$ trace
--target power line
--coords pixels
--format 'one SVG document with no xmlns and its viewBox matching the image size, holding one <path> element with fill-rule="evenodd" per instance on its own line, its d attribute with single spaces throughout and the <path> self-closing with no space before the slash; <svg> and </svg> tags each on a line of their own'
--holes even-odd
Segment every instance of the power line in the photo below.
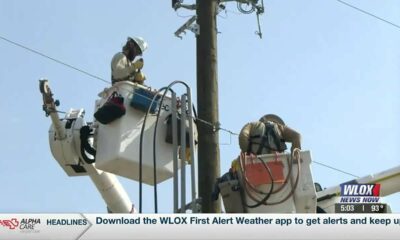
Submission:
<svg viewBox="0 0 400 240">
<path fill-rule="evenodd" d="M 354 177 L 359 178 L 359 176 L 355 175 L 339 169 L 325 164 L 318 162 L 313 160 L 312 162 L 313 162 L 320 165 L 336 171 L 349 175 Z"/>
<path fill-rule="evenodd" d="M 232 131 L 228 129 L 222 128 L 218 126 L 220 124 L 213 124 L 209 122 L 199 118 L 196 118 L 192 117 L 192 118 L 209 126 L 213 128 L 214 131 L 218 131 L 219 130 L 224 131 L 230 134 L 230 136 L 234 135 L 239 136 L 239 134 Z M 359 178 L 359 176 L 353 174 L 339 169 L 317 161 L 311 161 L 313 162 L 324 167 L 349 175 L 353 177 Z M 221 144 L 224 145 L 230 145 L 231 143 L 231 142 L 228 144 Z"/>
<path fill-rule="evenodd" d="M 9 43 L 19 47 L 36 54 L 53 61 L 60 64 L 77 71 L 96 79 L 97 79 L 106 83 L 110 84 L 110 81 L 108 81 L 102 78 L 92 74 L 84 70 L 78 68 L 69 64 L 54 58 L 47 55 L 38 51 L 23 45 L 6 38 L 2 36 L 0 36 L 0 40 L 1 39 Z"/>
<path fill-rule="evenodd" d="M 377 16 L 371 13 L 354 6 L 346 2 L 340 0 L 336 0 L 336 1 L 354 9 L 356 9 L 356 10 L 373 17 L 384 22 L 389 24 L 399 29 L 400 29 L 400 26 L 394 23 Z"/>
<path fill-rule="evenodd" d="M 78 68 L 66 63 L 54 58 L 35 50 L 23 45 L 8 39 L 0 35 L 0 39 L 31 52 L 58 63 L 72 69 L 82 73 L 91 77 L 102 81 L 109 84 L 110 82 L 104 79 L 90 73 L 84 70 Z M 219 123 L 215 124 L 209 122 L 199 118 L 193 117 L 191 117 L 203 123 L 212 127 L 214 131 L 218 131 L 219 130 L 224 131 L 230 134 L 230 135 L 234 135 L 238 136 L 239 134 L 232 131 L 228 129 L 222 128 L 221 128 Z M 325 164 L 320 163 L 316 161 L 312 161 L 320 165 L 337 171 L 345 174 L 353 176 L 358 178 L 358 176 L 352 174 L 341 170 L 330 166 Z M 400 26 L 394 25 L 399 28 L 400 28 Z M 61 111 L 60 111 L 60 113 L 66 113 Z M 340 2 L 342 1 L 338 0 L 336 0 Z"/>
<path fill-rule="evenodd" d="M 217 131 L 219 130 L 224 131 L 232 135 L 236 135 L 239 136 L 239 134 L 232 131 L 228 129 L 222 128 L 221 128 L 219 123 L 215 124 L 212 123 L 205 120 L 201 119 L 197 117 L 191 117 L 195 120 L 199 120 L 198 121 L 203 123 L 213 128 L 213 131 Z"/>
<path fill-rule="evenodd" d="M 213 128 L 214 131 L 218 131 L 219 130 L 224 131 L 230 134 L 230 136 L 234 135 L 239 136 L 239 134 L 232 131 L 231 130 L 219 127 L 218 126 L 219 124 L 216 125 L 202 119 L 192 117 L 192 118 L 209 126 Z M 313 160 L 312 162 L 313 162 L 324 167 L 340 172 L 353 177 L 359 178 L 359 176 L 353 174 L 328 165 L 323 163 L 318 162 Z M 229 144 L 221 144 L 224 145 L 229 145 L 231 144 L 231 140 Z"/>
</svg>

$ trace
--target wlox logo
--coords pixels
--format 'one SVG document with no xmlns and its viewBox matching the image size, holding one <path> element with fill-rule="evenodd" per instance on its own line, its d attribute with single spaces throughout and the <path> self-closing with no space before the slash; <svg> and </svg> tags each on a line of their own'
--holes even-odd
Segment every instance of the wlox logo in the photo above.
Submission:
<svg viewBox="0 0 400 240">
<path fill-rule="evenodd" d="M 380 184 L 352 184 L 346 183 L 340 185 L 341 189 L 341 195 L 340 202 L 347 203 L 372 203 L 379 202 L 380 190 Z"/>
<path fill-rule="evenodd" d="M 7 227 L 12 230 L 16 229 L 19 225 L 19 221 L 15 218 L 10 219 L 0 220 L 0 225 L 5 226 L 3 227 Z"/>
<path fill-rule="evenodd" d="M 342 184 L 341 187 L 341 196 L 353 196 L 368 197 L 372 196 L 379 197 L 380 195 L 380 184 Z"/>
</svg>

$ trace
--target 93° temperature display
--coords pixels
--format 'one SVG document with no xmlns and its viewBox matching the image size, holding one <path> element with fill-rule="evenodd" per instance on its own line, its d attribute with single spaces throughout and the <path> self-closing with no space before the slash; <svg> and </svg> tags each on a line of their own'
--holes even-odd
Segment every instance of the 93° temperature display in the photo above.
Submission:
<svg viewBox="0 0 400 240">
<path fill-rule="evenodd" d="M 335 213 L 387 213 L 387 205 L 382 203 L 367 203 L 363 204 L 355 203 L 336 203 L 335 206 Z"/>
</svg>

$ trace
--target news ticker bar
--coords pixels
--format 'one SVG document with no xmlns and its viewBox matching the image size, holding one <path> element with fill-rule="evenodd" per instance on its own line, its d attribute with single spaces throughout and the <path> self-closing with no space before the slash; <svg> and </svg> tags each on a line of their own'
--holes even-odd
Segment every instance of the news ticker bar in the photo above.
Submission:
<svg viewBox="0 0 400 240">
<path fill-rule="evenodd" d="M 336 203 L 335 206 L 335 213 L 358 213 L 362 214 L 363 213 L 367 214 L 382 213 L 387 213 L 387 205 L 383 203 Z"/>
<path fill-rule="evenodd" d="M 0 214 L 0 238 L 9 240 L 18 239 L 79 239 L 83 240 L 96 239 L 224 239 L 234 240 L 239 239 L 397 239 L 400 234 L 400 214 Z"/>
</svg>

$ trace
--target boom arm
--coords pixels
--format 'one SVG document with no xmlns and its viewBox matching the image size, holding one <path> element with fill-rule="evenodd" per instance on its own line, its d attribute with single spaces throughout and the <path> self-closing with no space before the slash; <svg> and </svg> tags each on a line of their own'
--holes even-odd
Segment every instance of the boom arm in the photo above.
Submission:
<svg viewBox="0 0 400 240">
<path fill-rule="evenodd" d="M 379 173 L 370 175 L 357 179 L 349 182 L 352 183 L 363 184 L 367 184 L 380 183 L 380 196 L 383 197 L 396 193 L 400 192 L 400 166 L 395 167 Z M 338 186 L 331 187 L 319 192 L 317 192 L 318 206 L 324 209 L 328 212 L 334 212 L 334 204 L 340 195 L 340 185 L 336 185 Z"/>
<path fill-rule="evenodd" d="M 40 90 L 43 96 L 43 109 L 48 117 L 50 116 L 52 123 L 49 133 L 49 139 L 52 153 L 54 157 L 69 176 L 81 176 L 88 175 L 91 179 L 107 205 L 108 211 L 114 213 L 134 213 L 135 211 L 127 193 L 122 186 L 115 175 L 96 169 L 95 164 L 86 163 L 81 155 L 80 144 L 81 146 L 80 135 L 80 129 L 88 124 L 83 120 L 84 110 L 77 111 L 72 110 L 66 114 L 65 119 L 61 120 L 56 109 L 57 101 L 54 101 L 52 93 L 47 80 L 39 80 Z"/>
</svg>

